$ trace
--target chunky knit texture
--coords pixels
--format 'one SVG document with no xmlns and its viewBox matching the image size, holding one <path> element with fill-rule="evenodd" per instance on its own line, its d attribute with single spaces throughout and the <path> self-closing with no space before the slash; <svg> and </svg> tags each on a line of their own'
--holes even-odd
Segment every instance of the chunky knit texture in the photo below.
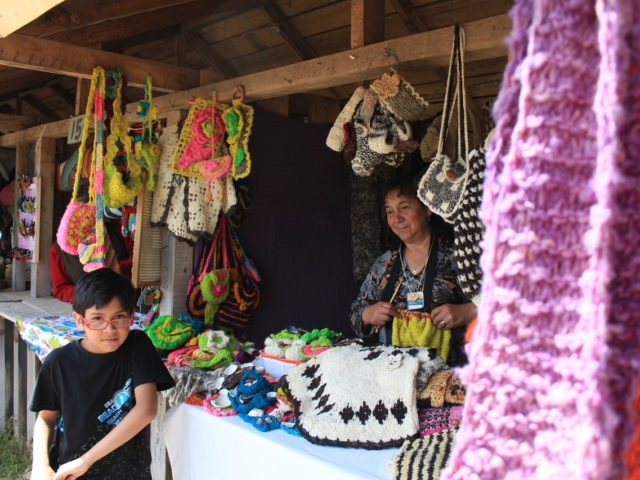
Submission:
<svg viewBox="0 0 640 480">
<path fill-rule="evenodd" d="M 496 107 L 496 134 L 488 150 L 482 216 L 487 226 L 481 263 L 485 273 L 478 325 L 468 352 L 471 364 L 460 372 L 467 389 L 464 417 L 448 469 L 443 472 L 442 479 L 622 479 L 622 457 L 633 428 L 629 410 L 640 360 L 638 321 L 633 320 L 640 294 L 637 288 L 640 260 L 637 204 L 640 169 L 639 128 L 638 29 L 640 5 L 636 0 L 517 1 L 512 13 L 514 28 L 510 38 L 511 58 Z"/>
</svg>

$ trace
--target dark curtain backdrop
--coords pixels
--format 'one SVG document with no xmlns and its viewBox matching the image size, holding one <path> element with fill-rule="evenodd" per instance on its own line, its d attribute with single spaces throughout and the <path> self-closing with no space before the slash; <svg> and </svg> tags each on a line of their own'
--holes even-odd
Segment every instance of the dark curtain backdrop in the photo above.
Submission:
<svg viewBox="0 0 640 480">
<path fill-rule="evenodd" d="M 353 276 L 350 217 L 350 185 L 348 168 L 341 155 L 329 149 L 324 143 L 331 125 L 310 125 L 256 108 L 254 125 L 249 145 L 252 161 L 253 204 L 246 213 L 238 234 L 248 256 L 253 259 L 262 278 L 260 303 L 251 316 L 248 337 L 260 347 L 267 336 L 291 325 L 307 329 L 328 327 L 343 332 L 347 337 L 352 336 L 348 319 L 349 306 L 359 292 Z"/>
</svg>

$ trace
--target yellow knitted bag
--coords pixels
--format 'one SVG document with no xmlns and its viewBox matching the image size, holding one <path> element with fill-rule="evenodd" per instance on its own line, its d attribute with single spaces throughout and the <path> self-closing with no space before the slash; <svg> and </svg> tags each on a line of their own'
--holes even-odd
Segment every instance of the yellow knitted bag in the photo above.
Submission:
<svg viewBox="0 0 640 480">
<path fill-rule="evenodd" d="M 441 330 L 435 327 L 431 320 L 430 314 L 420 312 L 405 310 L 399 310 L 401 317 L 394 317 L 392 328 L 392 345 L 402 347 L 424 347 L 435 348 L 439 356 L 446 362 L 448 358 L 450 348 L 451 330 Z"/>
<path fill-rule="evenodd" d="M 111 123 L 111 132 L 106 141 L 107 151 L 104 157 L 105 174 L 104 183 L 104 198 L 106 206 L 112 208 L 120 208 L 135 199 L 142 189 L 142 173 L 140 165 L 136 162 L 132 149 L 131 138 L 128 134 L 128 123 L 126 118 L 122 116 L 121 104 L 122 100 L 122 91 L 123 77 L 118 71 L 117 76 L 117 92 L 113 107 L 114 114 Z M 127 168 L 129 172 L 129 180 L 124 182 L 123 175 L 114 163 L 120 151 L 119 144 L 123 146 L 127 161 Z"/>
</svg>

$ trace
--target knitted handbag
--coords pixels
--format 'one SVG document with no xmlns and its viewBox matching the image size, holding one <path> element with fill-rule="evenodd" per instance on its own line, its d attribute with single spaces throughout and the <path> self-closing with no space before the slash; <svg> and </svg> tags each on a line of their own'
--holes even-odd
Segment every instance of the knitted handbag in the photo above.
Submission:
<svg viewBox="0 0 640 480">
<path fill-rule="evenodd" d="M 104 222 L 104 197 L 103 193 L 104 179 L 103 146 L 105 83 L 106 74 L 102 69 L 99 89 L 94 97 L 95 105 L 94 117 L 96 122 L 95 129 L 95 136 L 93 152 L 93 166 L 92 175 L 95 200 L 95 222 L 93 231 L 83 239 L 78 248 L 79 261 L 84 265 L 83 269 L 88 272 L 102 268 L 109 268 L 115 271 L 119 271 L 119 265 L 110 239 L 106 233 Z"/>
<path fill-rule="evenodd" d="M 381 78 L 372 83 L 371 88 L 378 94 L 380 101 L 386 110 L 394 115 L 398 118 L 405 121 L 418 121 L 427 110 L 428 104 L 414 89 L 406 80 L 392 69 L 387 73 L 383 74 Z"/>
<path fill-rule="evenodd" d="M 136 111 L 136 115 L 143 118 L 143 122 L 140 135 L 135 137 L 135 151 L 136 161 L 140 163 L 148 171 L 147 184 L 147 190 L 154 191 L 157 179 L 156 170 L 156 166 L 161 153 L 160 147 L 154 142 L 155 138 L 153 127 L 153 123 L 158 120 L 158 108 L 153 105 L 152 86 L 152 77 L 148 74 L 145 80 L 145 90 L 144 99 L 140 100 Z"/>
<path fill-rule="evenodd" d="M 105 74 L 101 67 L 97 67 L 93 71 L 83 128 L 82 139 L 78 154 L 78 161 L 73 189 L 72 198 L 66 209 L 59 226 L 56 237 L 61 249 L 72 255 L 77 255 L 79 244 L 89 236 L 95 225 L 96 209 L 93 199 L 93 175 L 90 175 L 91 179 L 89 188 L 90 194 L 90 199 L 88 203 L 79 202 L 77 198 L 83 170 L 83 162 L 86 163 L 87 139 L 89 135 L 89 127 L 95 103 L 100 106 L 100 111 L 93 117 L 97 132 L 98 113 L 102 114 L 102 101 L 95 98 L 97 94 L 98 98 L 104 90 Z"/>
<path fill-rule="evenodd" d="M 435 348 L 437 355 L 441 357 L 446 364 L 450 349 L 451 331 L 438 329 L 433 324 L 429 313 L 419 312 L 407 310 L 399 310 L 401 317 L 393 319 L 392 328 L 392 344 L 401 347 L 410 347 L 414 346 Z"/>
<path fill-rule="evenodd" d="M 420 182 L 418 189 L 418 196 L 433 212 L 439 215 L 449 223 L 453 223 L 456 212 L 462 203 L 469 176 L 468 155 L 467 111 L 464 81 L 464 30 L 456 26 L 453 46 L 451 56 L 437 154 Z M 458 145 L 457 158 L 455 162 L 443 153 L 444 142 L 447 134 L 446 127 L 454 107 L 457 111 L 458 123 Z M 456 70 L 455 90 L 452 94 L 453 85 L 451 79 L 454 66 Z M 463 125 L 460 121 L 461 116 L 464 121 Z M 464 143 L 464 155 L 461 144 Z"/>
<path fill-rule="evenodd" d="M 208 241 L 200 237 L 196 246 L 196 267 L 189 281 L 187 292 L 186 309 L 190 316 L 199 320 L 203 320 L 205 316 L 206 302 L 202 294 L 200 281 L 202 276 L 207 270 L 207 262 L 211 260 L 210 255 L 213 255 L 213 241 Z"/>
<path fill-rule="evenodd" d="M 243 86 L 237 86 L 234 90 L 232 96 L 232 106 L 224 111 L 223 118 L 228 135 L 227 140 L 233 161 L 231 167 L 231 171 L 234 179 L 238 179 L 243 178 L 249 175 L 251 170 L 251 159 L 248 148 L 248 141 L 252 130 L 254 115 L 254 110 L 251 106 L 244 104 L 245 91 Z M 236 92 L 240 92 L 240 99 L 235 98 Z"/>
<path fill-rule="evenodd" d="M 219 222 L 213 242 L 213 259 L 210 271 L 203 274 L 200 281 L 202 294 L 207 303 L 205 310 L 205 314 L 204 321 L 209 325 L 213 325 L 214 316 L 218 310 L 220 306 L 229 297 L 231 274 L 228 264 L 226 220 L 223 214 Z M 225 268 L 216 268 L 223 264 Z"/>
<path fill-rule="evenodd" d="M 136 162 L 132 151 L 131 138 L 128 134 L 128 121 L 122 114 L 122 88 L 125 81 L 122 72 L 116 70 L 108 72 L 115 80 L 116 97 L 113 103 L 113 117 L 110 123 L 111 132 L 107 138 L 107 149 L 104 159 L 104 201 L 106 206 L 110 208 L 120 208 L 135 199 L 142 189 L 142 183 L 143 179 L 140 165 Z M 116 164 L 116 160 L 119 156 L 121 146 L 124 151 L 128 173 L 128 179 L 125 183 L 123 174 Z"/>
</svg>

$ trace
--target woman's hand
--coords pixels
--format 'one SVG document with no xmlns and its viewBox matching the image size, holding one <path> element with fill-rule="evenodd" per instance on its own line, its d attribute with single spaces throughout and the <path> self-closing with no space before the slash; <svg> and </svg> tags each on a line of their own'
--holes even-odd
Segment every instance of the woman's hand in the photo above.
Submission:
<svg viewBox="0 0 640 480">
<path fill-rule="evenodd" d="M 385 325 L 389 321 L 393 319 L 393 317 L 400 317 L 399 313 L 391 303 L 385 302 L 378 302 L 365 308 L 362 312 L 362 323 L 377 326 Z"/>
<path fill-rule="evenodd" d="M 431 320 L 435 327 L 439 329 L 451 329 L 468 324 L 477 317 L 477 307 L 472 303 L 457 305 L 447 304 L 434 308 L 431 313 Z"/>
<path fill-rule="evenodd" d="M 53 480 L 72 480 L 77 478 L 83 475 L 87 472 L 91 465 L 87 460 L 82 457 L 77 459 L 66 463 L 60 466 L 60 467 L 53 478 Z"/>
</svg>

